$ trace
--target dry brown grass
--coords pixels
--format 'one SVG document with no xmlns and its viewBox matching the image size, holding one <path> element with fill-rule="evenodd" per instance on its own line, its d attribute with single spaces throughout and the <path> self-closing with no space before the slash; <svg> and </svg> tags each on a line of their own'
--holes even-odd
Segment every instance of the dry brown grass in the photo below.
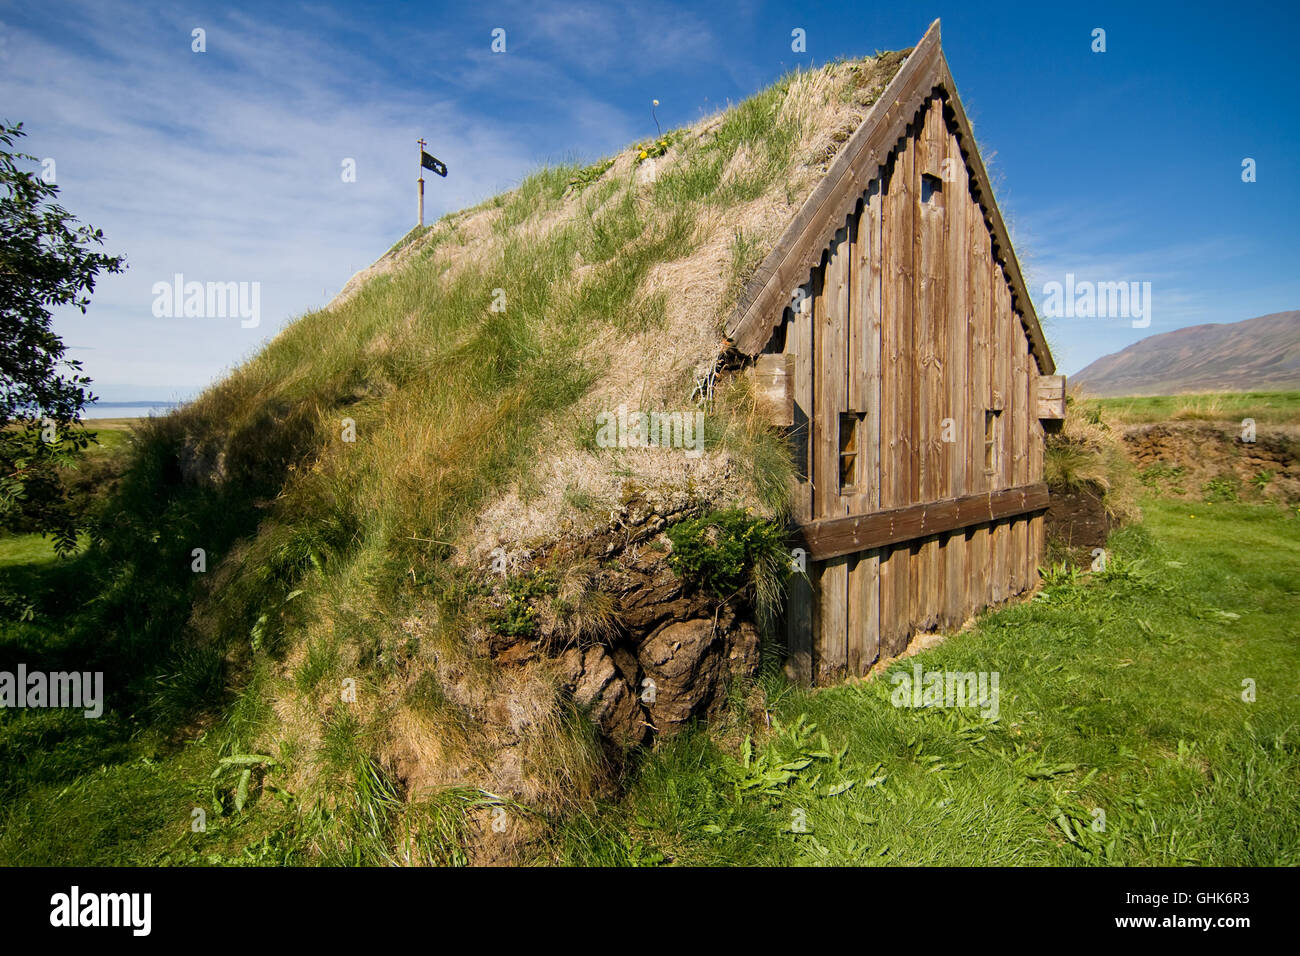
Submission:
<svg viewBox="0 0 1300 956">
<path fill-rule="evenodd" d="M 1140 520 L 1141 512 L 1138 502 L 1139 485 L 1132 464 L 1124 450 L 1120 434 L 1106 419 L 1098 404 L 1071 395 L 1063 422 L 1058 432 L 1048 434 L 1044 467 L 1044 479 L 1051 488 L 1071 491 L 1086 489 L 1100 491 L 1103 504 L 1111 517 L 1122 523 Z"/>
</svg>

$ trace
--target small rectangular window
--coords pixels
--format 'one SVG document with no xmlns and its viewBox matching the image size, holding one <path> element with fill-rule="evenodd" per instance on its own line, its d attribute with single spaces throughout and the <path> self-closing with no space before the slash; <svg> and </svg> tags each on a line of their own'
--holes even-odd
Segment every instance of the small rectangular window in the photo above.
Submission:
<svg viewBox="0 0 1300 956">
<path fill-rule="evenodd" d="M 839 415 L 839 437 L 840 489 L 842 493 L 854 490 L 858 486 L 860 479 L 859 473 L 862 424 L 865 418 L 865 413 L 855 412 L 846 412 Z"/>
<path fill-rule="evenodd" d="M 938 177 L 928 174 L 923 174 L 921 182 L 921 202 L 927 205 L 942 206 L 942 180 Z"/>
<path fill-rule="evenodd" d="M 997 470 L 998 422 L 1001 414 L 1000 410 L 985 410 L 984 433 L 984 465 L 986 474 L 992 474 Z"/>
</svg>

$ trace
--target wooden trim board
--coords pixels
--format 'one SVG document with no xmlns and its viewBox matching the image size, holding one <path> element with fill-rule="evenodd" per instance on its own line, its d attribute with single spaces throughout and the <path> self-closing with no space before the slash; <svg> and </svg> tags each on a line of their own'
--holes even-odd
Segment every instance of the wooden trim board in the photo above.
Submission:
<svg viewBox="0 0 1300 956">
<path fill-rule="evenodd" d="M 860 551 L 876 548 L 1043 510 L 1048 506 L 1048 488 L 1040 482 L 987 493 L 952 498 L 858 515 L 814 521 L 800 526 L 799 531 L 810 560 L 821 561 Z"/>
</svg>

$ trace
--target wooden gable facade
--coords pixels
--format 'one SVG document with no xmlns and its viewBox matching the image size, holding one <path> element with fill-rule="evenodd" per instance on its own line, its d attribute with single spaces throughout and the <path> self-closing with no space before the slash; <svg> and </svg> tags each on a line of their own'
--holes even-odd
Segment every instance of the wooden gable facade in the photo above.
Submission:
<svg viewBox="0 0 1300 956">
<path fill-rule="evenodd" d="M 875 661 L 899 654 L 918 631 L 958 626 L 976 611 L 1034 588 L 1044 544 L 1044 419 L 1063 415 L 1063 392 L 943 55 L 937 20 L 904 63 L 748 286 L 727 329 L 737 351 L 754 359 L 757 373 L 771 386 L 787 389 L 791 439 L 801 472 L 792 507 L 807 559 L 807 577 L 793 578 L 785 617 L 790 672 L 805 683 L 823 684 L 866 672 Z"/>
</svg>

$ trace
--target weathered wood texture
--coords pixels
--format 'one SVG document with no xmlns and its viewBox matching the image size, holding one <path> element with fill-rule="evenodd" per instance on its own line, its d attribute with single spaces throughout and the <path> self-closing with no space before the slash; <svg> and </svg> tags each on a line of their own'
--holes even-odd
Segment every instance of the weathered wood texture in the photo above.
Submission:
<svg viewBox="0 0 1300 956">
<path fill-rule="evenodd" d="M 866 514 L 825 519 L 804 525 L 798 530 L 803 545 L 812 560 L 822 560 L 905 541 L 909 541 L 969 527 L 1020 517 L 1045 509 L 1048 504 L 1048 488 L 1042 482 L 993 492 L 921 503 L 901 508 L 882 510 Z"/>
<path fill-rule="evenodd" d="M 1037 418 L 1051 420 L 1061 420 L 1065 418 L 1066 396 L 1065 375 L 1038 375 L 1036 396 Z"/>
<path fill-rule="evenodd" d="M 1001 220 L 938 46 L 923 39 L 871 114 L 881 123 L 858 131 L 746 294 L 737 348 L 746 353 L 759 336 L 785 354 L 760 366 L 760 383 L 775 396 L 777 379 L 789 369 L 790 434 L 801 474 L 792 508 L 809 560 L 808 577 L 794 580 L 787 609 L 788 670 L 798 680 L 821 684 L 864 673 L 879 659 L 896 655 L 922 629 L 958 627 L 976 611 L 1036 587 L 1044 537 L 1042 398 L 1057 380 Z M 787 305 L 795 287 L 806 290 L 802 306 Z M 784 335 L 770 335 L 784 321 Z"/>
<path fill-rule="evenodd" d="M 960 143 L 972 189 L 993 234 L 996 259 L 1005 263 L 1016 309 L 1020 313 L 1034 353 L 1044 375 L 1056 371 L 993 193 L 992 188 L 941 48 L 940 24 L 936 19 L 913 50 L 831 164 L 827 174 L 808 197 L 785 232 L 748 282 L 726 327 L 736 349 L 750 356 L 762 351 L 793 292 L 819 260 L 837 229 L 852 212 L 868 183 L 874 179 L 936 88 L 947 96 L 947 110 Z"/>
<path fill-rule="evenodd" d="M 757 413 L 772 425 L 790 427 L 794 426 L 794 393 L 793 389 L 795 355 L 788 353 L 763 354 L 756 358 L 754 366 L 748 371 L 753 376 L 754 399 Z"/>
</svg>

